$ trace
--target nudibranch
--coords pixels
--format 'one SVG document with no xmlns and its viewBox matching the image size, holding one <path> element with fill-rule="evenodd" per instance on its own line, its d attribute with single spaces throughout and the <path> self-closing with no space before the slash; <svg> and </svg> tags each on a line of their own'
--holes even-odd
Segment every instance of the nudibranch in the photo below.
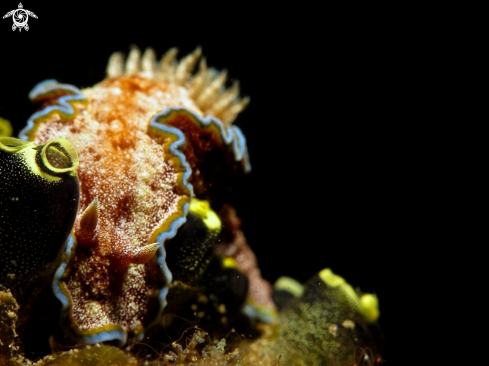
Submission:
<svg viewBox="0 0 489 366">
<path fill-rule="evenodd" d="M 76 348 L 82 344 L 94 345 L 46 356 L 39 364 L 104 363 L 134 365 L 142 343 L 121 349 L 114 347 L 135 341 L 155 342 L 164 346 L 152 350 L 145 361 L 166 364 L 283 364 L 298 365 L 315 364 L 376 365 L 382 362 L 380 351 L 382 337 L 378 327 L 379 310 L 377 296 L 356 290 L 327 267 L 303 285 L 290 278 L 280 278 L 273 287 L 262 278 L 256 258 L 241 229 L 241 222 L 233 208 L 230 195 L 239 177 L 251 170 L 244 135 L 232 122 L 249 101 L 239 97 L 238 83 L 224 89 L 226 74 L 208 68 L 203 58 L 196 74 L 191 73 L 201 55 L 200 48 L 179 62 L 175 62 L 176 50 L 169 50 L 158 63 L 151 48 L 142 57 L 134 47 L 126 62 L 118 52 L 112 56 L 107 69 L 108 77 L 99 84 L 83 90 L 50 79 L 34 87 L 28 97 L 40 107 L 20 134 L 21 139 L 11 138 L 11 125 L 0 118 L 0 361 L 24 360 L 22 354 L 34 354 L 28 347 L 38 343 L 41 324 L 45 325 L 52 352 L 58 341 L 65 347 Z M 74 343 L 67 343 L 53 320 L 56 306 L 50 308 L 50 300 L 61 302 L 61 326 Z M 231 338 L 260 338 L 257 342 L 239 341 L 239 347 L 232 351 L 226 344 L 225 334 Z"/>
<path fill-rule="evenodd" d="M 186 221 L 192 200 L 199 199 L 221 202 L 235 176 L 251 171 L 245 139 L 239 128 L 231 123 L 248 102 L 247 98 L 239 99 L 239 85 L 224 89 L 226 74 L 208 68 L 203 59 L 196 75 L 190 73 L 202 54 L 199 49 L 178 63 L 174 61 L 177 50 L 172 49 L 163 56 L 161 62 L 156 62 L 154 52 L 150 48 L 141 58 L 138 50 L 134 47 L 124 65 L 121 54 L 114 54 L 109 61 L 107 78 L 96 86 L 84 90 L 52 80 L 41 82 L 29 94 L 30 99 L 42 108 L 31 117 L 19 137 L 39 145 L 67 139 L 75 148 L 79 156 L 78 177 L 80 184 L 80 201 L 75 223 L 52 283 L 54 294 L 62 304 L 62 324 L 67 334 L 77 342 L 92 344 L 104 341 L 115 341 L 122 345 L 129 339 L 142 339 L 146 329 L 158 321 L 167 302 L 166 297 L 172 278 L 167 262 L 165 244 Z"/>
<path fill-rule="evenodd" d="M 0 283 L 7 285 L 13 289 L 17 299 L 25 307 L 25 300 L 36 291 L 35 286 L 54 273 L 59 251 L 67 244 L 77 214 L 79 197 L 79 184 L 76 169 L 78 165 L 78 156 L 74 146 L 68 141 L 61 139 L 54 139 L 46 143 L 38 144 L 9 137 L 0 137 L 0 245 L 2 252 L 0 259 Z"/>
</svg>

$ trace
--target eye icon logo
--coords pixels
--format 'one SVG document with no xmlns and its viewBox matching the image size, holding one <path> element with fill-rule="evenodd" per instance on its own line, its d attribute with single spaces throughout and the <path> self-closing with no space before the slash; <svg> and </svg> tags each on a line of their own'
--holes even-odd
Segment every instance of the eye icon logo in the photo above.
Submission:
<svg viewBox="0 0 489 366">
<path fill-rule="evenodd" d="M 18 8 L 9 12 L 5 15 L 4 14 L 3 19 L 12 16 L 14 25 L 13 23 L 12 30 L 14 31 L 18 28 L 20 32 L 23 27 L 27 32 L 29 29 L 29 27 L 27 23 L 29 18 L 29 16 L 36 18 L 38 18 L 34 13 L 28 10 L 24 9 L 23 10 L 23 5 L 19 2 Z"/>
</svg>

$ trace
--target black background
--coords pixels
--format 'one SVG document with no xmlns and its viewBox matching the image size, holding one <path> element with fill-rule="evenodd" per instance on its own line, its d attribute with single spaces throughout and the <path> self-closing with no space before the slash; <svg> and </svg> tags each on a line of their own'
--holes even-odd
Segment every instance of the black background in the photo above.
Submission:
<svg viewBox="0 0 489 366">
<path fill-rule="evenodd" d="M 113 51 L 127 51 L 132 43 L 143 49 L 151 45 L 161 56 L 169 47 L 178 46 L 181 57 L 201 45 L 208 64 L 219 69 L 227 68 L 231 79 L 240 79 L 242 94 L 251 96 L 251 104 L 236 122 L 246 135 L 253 170 L 236 194 L 236 208 L 243 221 L 243 230 L 258 258 L 263 276 L 272 282 L 283 274 L 304 281 L 327 266 L 362 290 L 377 293 L 380 299 L 381 323 L 387 338 L 385 357 L 389 365 L 405 358 L 407 328 L 417 326 L 408 320 L 411 299 L 418 286 L 413 277 L 421 260 L 416 254 L 427 239 L 420 234 L 429 223 L 427 212 L 431 208 L 418 197 L 426 185 L 426 163 L 420 168 L 419 159 L 424 142 L 412 112 L 425 99 L 412 91 L 426 88 L 420 80 L 421 64 L 426 61 L 426 50 L 412 39 L 409 24 L 399 24 L 398 18 L 377 14 L 377 9 L 318 9 L 277 5 L 270 9 L 241 5 L 229 6 L 206 6 L 135 3 L 123 8 L 118 3 L 112 8 L 101 8 L 100 4 L 26 1 L 23 6 L 37 15 L 39 19 L 29 19 L 29 31 L 12 31 L 12 18 L 0 20 L 1 56 L 0 116 L 12 121 L 16 134 L 33 111 L 26 95 L 36 83 L 49 78 L 87 88 L 103 79 L 107 60 Z M 18 7 L 15 1 L 4 1 L 0 7 L 1 15 Z"/>
</svg>

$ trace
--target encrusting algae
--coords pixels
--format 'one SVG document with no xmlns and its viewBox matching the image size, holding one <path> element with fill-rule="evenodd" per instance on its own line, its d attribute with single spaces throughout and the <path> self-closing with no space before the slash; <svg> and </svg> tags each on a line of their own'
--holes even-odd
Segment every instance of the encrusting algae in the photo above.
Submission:
<svg viewBox="0 0 489 366">
<path fill-rule="evenodd" d="M 17 335 L 16 330 L 16 324 L 18 317 L 17 313 L 18 309 L 18 305 L 15 299 L 9 290 L 3 290 L 0 286 L 0 365 L 8 364 L 11 359 L 17 359 L 18 357 Z"/>
<path fill-rule="evenodd" d="M 226 89 L 227 74 L 207 67 L 199 49 L 177 62 L 175 49 L 169 50 L 158 63 L 151 48 L 142 55 L 134 46 L 126 60 L 117 52 L 109 60 L 106 79 L 92 88 L 82 90 L 50 79 L 35 86 L 28 96 L 40 108 L 30 118 L 19 139 L 12 138 L 10 123 L 0 118 L 0 202 L 3 208 L 0 225 L 0 365 L 361 365 L 380 365 L 382 336 L 376 323 L 379 316 L 377 296 L 356 291 L 341 277 L 326 268 L 304 285 L 283 277 L 273 287 L 261 277 L 256 258 L 240 227 L 241 223 L 232 206 L 232 191 L 251 170 L 244 134 L 232 123 L 250 100 L 239 96 L 238 82 Z M 200 58 L 197 72 L 192 72 Z"/>
</svg>

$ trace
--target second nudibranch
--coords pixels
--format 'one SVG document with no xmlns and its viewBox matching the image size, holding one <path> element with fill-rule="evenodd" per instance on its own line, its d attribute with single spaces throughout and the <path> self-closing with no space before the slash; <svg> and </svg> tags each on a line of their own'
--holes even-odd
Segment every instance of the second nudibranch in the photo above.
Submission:
<svg viewBox="0 0 489 366">
<path fill-rule="evenodd" d="M 117 54 L 109 62 L 107 79 L 92 88 L 83 90 L 51 80 L 38 84 L 29 95 L 32 101 L 45 107 L 32 116 L 19 137 L 41 144 L 53 139 L 66 139 L 75 146 L 79 156 L 80 203 L 77 218 L 61 264 L 53 279 L 53 291 L 62 304 L 62 323 L 67 334 L 78 342 L 91 344 L 111 340 L 124 344 L 129 338 L 142 339 L 145 329 L 158 320 L 166 304 L 166 297 L 172 277 L 166 262 L 165 242 L 174 236 L 186 219 L 192 197 L 219 200 L 218 196 L 234 178 L 250 170 L 245 140 L 239 128 L 230 124 L 248 100 L 238 98 L 239 91 L 236 84 L 228 90 L 221 88 L 226 77 L 209 69 L 201 62 L 200 70 L 194 77 L 190 72 L 200 55 L 200 49 L 178 63 L 174 62 L 175 53 L 172 49 L 158 64 L 154 59 L 154 53 L 150 50 L 140 59 L 138 52 L 133 49 L 123 70 L 122 58 Z M 207 111 L 213 112 L 224 120 L 205 115 Z"/>
</svg>

